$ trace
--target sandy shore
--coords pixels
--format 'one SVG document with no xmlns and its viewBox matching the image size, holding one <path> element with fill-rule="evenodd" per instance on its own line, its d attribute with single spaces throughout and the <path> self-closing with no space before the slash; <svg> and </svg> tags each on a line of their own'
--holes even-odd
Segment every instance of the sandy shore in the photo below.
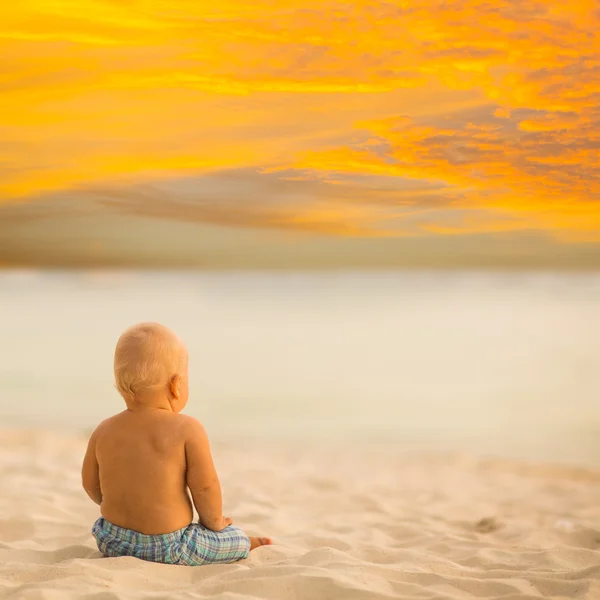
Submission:
<svg viewBox="0 0 600 600">
<path fill-rule="evenodd" d="M 349 600 L 398 598 L 420 600 L 572 598 L 600 600 L 600 471 L 445 457 L 416 459 L 380 451 L 320 452 L 313 449 L 300 455 L 292 448 L 253 445 L 227 446 L 215 444 L 214 451 L 225 494 L 226 512 L 250 534 L 272 534 L 277 545 L 256 550 L 249 559 L 236 564 L 194 568 L 153 564 L 130 558 L 106 559 L 98 553 L 89 531 L 98 511 L 80 488 L 79 471 L 85 439 L 49 433 L 0 430 L 0 598 L 47 599 L 90 598 L 96 600 L 214 598 L 242 600 L 251 598 Z"/>
</svg>

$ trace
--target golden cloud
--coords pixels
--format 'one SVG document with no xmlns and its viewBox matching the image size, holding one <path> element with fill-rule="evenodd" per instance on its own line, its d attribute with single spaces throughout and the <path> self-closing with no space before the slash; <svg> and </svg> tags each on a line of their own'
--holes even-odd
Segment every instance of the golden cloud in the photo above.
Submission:
<svg viewBox="0 0 600 600">
<path fill-rule="evenodd" d="M 229 1 L 221 4 L 204 0 L 144 0 L 134 3 L 111 0 L 29 0 L 3 5 L 0 50 L 0 202 L 64 193 L 114 185 L 131 193 L 148 182 L 251 169 L 287 179 L 289 185 L 301 186 L 303 178 L 327 183 L 326 191 L 309 199 L 289 192 L 276 207 L 247 208 L 243 186 L 230 192 L 232 203 L 208 211 L 186 205 L 187 214 L 236 226 L 296 228 L 346 235 L 409 235 L 416 231 L 445 233 L 541 230 L 566 239 L 600 239 L 600 72 L 600 11 L 592 0 L 571 0 L 552 4 L 539 0 L 434 0 L 428 3 L 314 0 L 300 3 L 288 0 Z M 148 204 L 132 203 L 131 210 L 170 214 L 171 204 L 161 212 L 159 198 Z M 365 185 L 365 177 L 380 177 L 377 190 Z M 418 215 L 407 228 L 405 212 Z M 396 182 L 383 192 L 385 178 Z M 244 215 L 240 222 L 225 211 Z"/>
</svg>

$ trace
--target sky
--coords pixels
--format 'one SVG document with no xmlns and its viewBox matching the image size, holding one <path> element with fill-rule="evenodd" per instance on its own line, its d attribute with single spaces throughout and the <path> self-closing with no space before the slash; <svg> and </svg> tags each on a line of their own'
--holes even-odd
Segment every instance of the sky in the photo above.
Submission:
<svg viewBox="0 0 600 600">
<path fill-rule="evenodd" d="M 0 5 L 0 264 L 7 266 L 202 266 L 206 267 L 385 266 L 525 266 L 600 267 L 600 29 L 600 7 L 595 0 L 447 0 L 409 1 L 169 0 L 21 0 Z"/>
</svg>

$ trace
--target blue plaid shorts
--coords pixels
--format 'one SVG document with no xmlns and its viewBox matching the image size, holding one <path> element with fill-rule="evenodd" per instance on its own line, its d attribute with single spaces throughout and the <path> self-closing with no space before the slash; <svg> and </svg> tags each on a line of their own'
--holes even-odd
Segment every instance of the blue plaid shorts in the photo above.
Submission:
<svg viewBox="0 0 600 600">
<path fill-rule="evenodd" d="M 250 541 L 247 535 L 237 527 L 229 526 L 220 532 L 210 530 L 196 523 L 177 531 L 159 535 L 148 535 L 114 525 L 101 516 L 93 526 L 92 533 L 96 540 L 99 551 L 107 557 L 115 557 L 130 556 L 149 561 L 170 564 L 195 566 L 220 563 L 232 563 L 248 557 L 250 549 Z"/>
</svg>

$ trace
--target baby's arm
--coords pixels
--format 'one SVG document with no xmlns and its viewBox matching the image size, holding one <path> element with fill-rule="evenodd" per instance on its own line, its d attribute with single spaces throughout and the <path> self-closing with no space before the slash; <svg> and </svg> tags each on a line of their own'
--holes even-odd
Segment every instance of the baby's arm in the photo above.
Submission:
<svg viewBox="0 0 600 600">
<path fill-rule="evenodd" d="M 192 496 L 193 501 L 199 516 L 199 523 L 209 529 L 216 531 L 220 531 L 231 524 L 231 519 L 224 518 L 222 514 L 222 494 L 220 484 L 213 461 L 206 432 L 200 422 L 195 419 L 188 417 L 186 431 L 185 451 L 187 467 L 186 480 Z"/>
<path fill-rule="evenodd" d="M 102 501 L 102 495 L 99 476 L 99 467 L 96 456 L 96 438 L 97 430 L 91 435 L 83 462 L 82 469 L 82 484 L 84 489 L 88 495 L 96 504 L 101 505 Z"/>
</svg>

